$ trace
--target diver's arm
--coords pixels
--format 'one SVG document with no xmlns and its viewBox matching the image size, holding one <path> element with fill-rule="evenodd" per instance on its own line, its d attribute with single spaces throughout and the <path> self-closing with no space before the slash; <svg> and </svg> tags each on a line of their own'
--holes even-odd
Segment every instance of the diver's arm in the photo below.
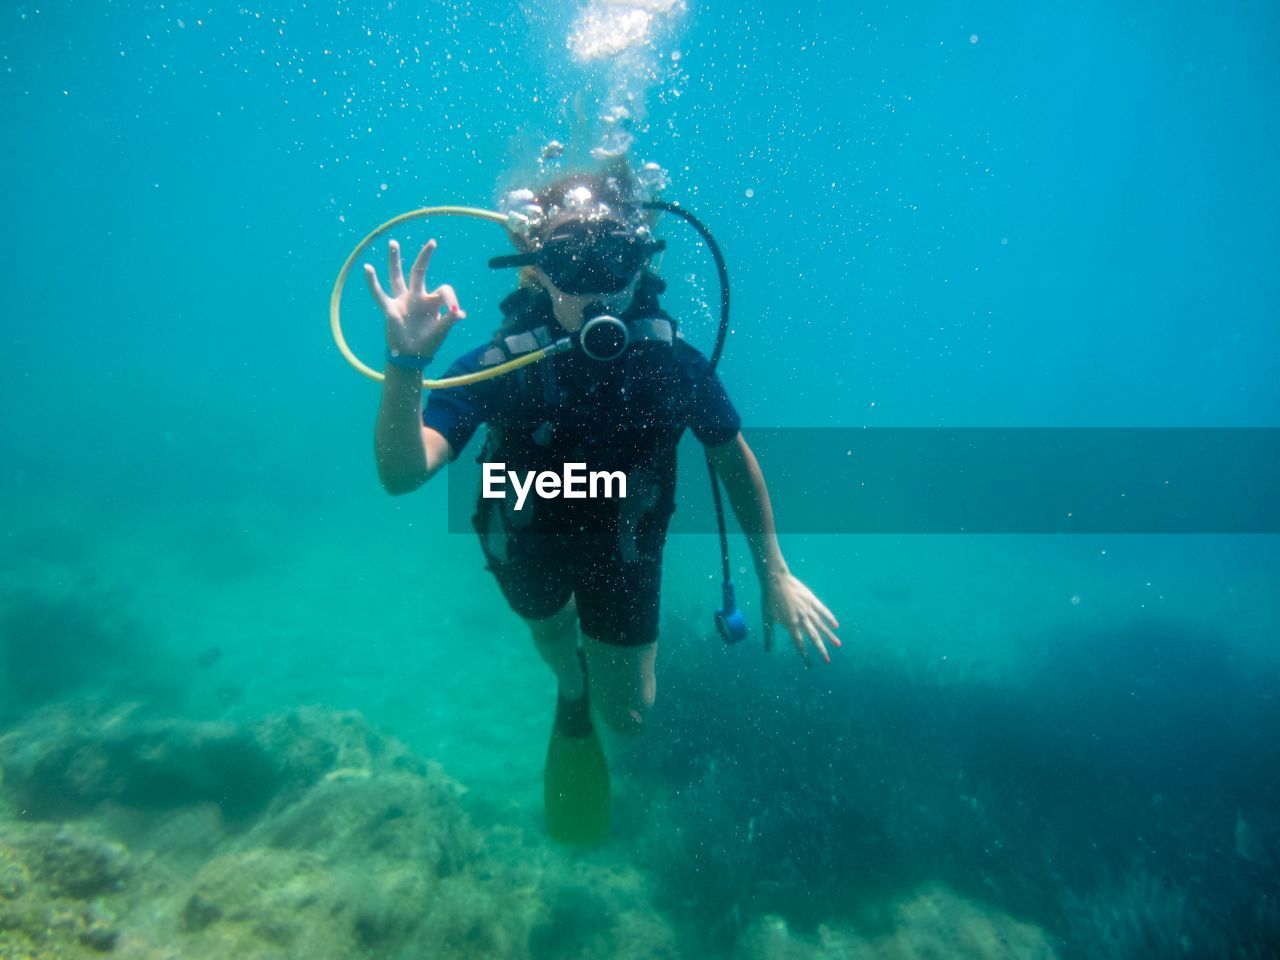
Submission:
<svg viewBox="0 0 1280 960">
<path fill-rule="evenodd" d="M 375 429 L 375 455 L 382 484 L 391 495 L 407 493 L 418 488 L 454 456 L 445 437 L 422 423 L 422 387 L 420 371 L 388 362 L 384 376 L 382 397 Z M 465 317 L 452 287 L 446 284 L 428 292 L 425 285 L 426 272 L 437 241 L 429 240 L 420 251 L 405 282 L 398 242 L 389 242 L 388 263 L 389 290 L 383 290 L 372 264 L 364 264 L 364 272 L 372 297 L 385 316 L 387 350 L 401 357 L 433 358 L 454 324 Z"/>
<path fill-rule="evenodd" d="M 454 457 L 451 446 L 441 433 L 422 424 L 422 391 L 421 376 L 416 372 L 389 363 L 386 367 L 381 399 L 374 434 L 375 455 L 380 480 L 386 492 L 396 495 L 412 492 L 423 484 Z"/>
<path fill-rule="evenodd" d="M 734 439 L 723 445 L 707 449 L 707 456 L 722 480 L 734 513 L 748 539 L 764 595 L 764 614 L 766 649 L 771 648 L 773 625 L 780 621 L 791 636 L 795 646 L 808 663 L 806 640 L 815 646 L 826 661 L 831 662 L 823 637 L 839 648 L 841 642 L 833 631 L 839 627 L 835 617 L 807 586 L 790 573 L 778 543 L 771 503 L 764 477 L 758 462 L 740 431 Z"/>
<path fill-rule="evenodd" d="M 764 476 L 754 455 L 740 431 L 734 439 L 720 446 L 707 448 L 707 454 L 725 486 L 734 514 L 748 539 L 757 573 L 763 584 L 772 577 L 784 575 L 789 572 L 777 540 L 772 507 Z"/>
</svg>

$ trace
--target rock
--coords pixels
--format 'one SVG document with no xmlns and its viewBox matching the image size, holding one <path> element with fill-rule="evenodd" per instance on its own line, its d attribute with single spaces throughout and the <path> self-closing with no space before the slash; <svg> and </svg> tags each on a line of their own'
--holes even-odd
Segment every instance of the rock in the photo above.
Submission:
<svg viewBox="0 0 1280 960">
<path fill-rule="evenodd" d="M 530 955 L 536 960 L 559 960 L 563 958 L 612 956 L 608 949 L 616 930 L 616 912 L 602 895 L 591 886 L 581 883 L 569 883 L 546 891 L 548 898 L 546 913 L 531 932 L 529 940 Z"/>
<path fill-rule="evenodd" d="M 84 957 L 100 951 L 131 960 L 181 957 L 185 960 L 269 960 L 297 956 L 320 960 L 421 956 L 441 960 L 481 957 L 557 960 L 602 956 L 623 960 L 677 960 L 676 933 L 653 905 L 652 880 L 606 851 L 593 858 L 572 856 L 515 827 L 477 831 L 458 802 L 463 789 L 440 770 L 353 713 L 306 707 L 243 725 L 144 720 L 120 711 L 105 720 L 40 718 L 0 738 L 5 790 L 28 819 L 0 821 L 0 956 Z M 29 820 L 36 810 L 81 818 L 67 825 Z M 94 832 L 109 828 L 128 840 L 136 854 Z"/>
<path fill-rule="evenodd" d="M 861 960 L 932 960 L 941 956 L 955 960 L 1054 960 L 1056 953 L 1042 929 L 1019 921 L 998 910 L 965 899 L 940 886 L 928 886 L 894 904 L 875 931 L 863 931 L 853 924 L 822 925 L 813 937 L 792 932 L 781 917 L 765 917 L 755 921 L 741 937 L 735 954 L 736 960 L 844 960 L 855 956 Z"/>
<path fill-rule="evenodd" d="M 447 783 L 406 773 L 391 773 L 365 779 L 321 779 L 293 803 L 261 821 L 250 834 L 250 842 L 270 847 L 318 852 L 338 862 L 385 860 L 411 862 L 434 877 L 445 877 L 457 872 L 475 853 L 480 841 L 447 790 Z"/>
<path fill-rule="evenodd" d="M 41 825 L 12 842 L 12 848 L 33 880 L 54 896 L 86 900 L 118 890 L 129 872 L 128 854 L 122 845 L 99 839 L 81 830 L 69 827 L 57 828 L 46 825 Z"/>
<path fill-rule="evenodd" d="M 212 923 L 222 918 L 223 912 L 221 907 L 198 892 L 189 897 L 183 909 L 181 917 L 181 928 L 186 932 L 197 932 L 204 929 Z"/>
<path fill-rule="evenodd" d="M 253 737 L 258 747 L 276 760 L 282 772 L 280 791 L 285 802 L 296 799 L 297 795 L 331 773 L 350 775 L 350 771 L 385 772 L 399 771 L 425 776 L 430 765 L 399 741 L 375 731 L 359 712 L 333 710 L 316 707 L 304 707 L 265 718 L 253 727 Z M 441 783 L 448 780 L 441 775 Z"/>
<path fill-rule="evenodd" d="M 259 817 L 270 804 L 290 804 L 314 784 L 331 774 L 337 779 L 380 772 L 399 772 L 426 777 L 431 770 L 440 788 L 460 794 L 459 786 L 394 739 L 375 732 L 360 714 L 311 707 L 270 716 L 253 726 L 206 722 L 109 718 L 98 723 L 70 722 L 59 716 L 5 737 L 0 744 L 0 762 L 5 788 L 26 815 L 46 821 L 86 816 L 108 803 L 141 810 L 171 810 L 206 803 L 216 804 L 228 819 L 241 822 Z"/>
<path fill-rule="evenodd" d="M 79 942 L 99 952 L 109 952 L 115 949 L 119 936 L 119 932 L 107 925 L 97 922 L 91 922 L 86 928 L 79 932 L 78 937 Z"/>
<path fill-rule="evenodd" d="M 257 743 L 252 732 L 230 724 L 171 721 L 129 722 L 105 728 L 36 734 L 18 742 L 7 742 L 3 758 L 4 785 L 28 815 L 40 819 L 59 819 L 85 815 L 108 802 L 146 809 L 163 809 L 203 802 L 215 802 L 232 818 L 244 818 L 261 810 L 276 792 L 281 776 L 276 760 Z"/>
<path fill-rule="evenodd" d="M 15 900 L 25 892 L 31 881 L 30 874 L 24 862 L 18 858 L 17 852 L 7 845 L 0 843 L 0 899 L 9 900 Z"/>
<path fill-rule="evenodd" d="M 254 957 L 268 949 L 286 948 L 293 956 L 326 957 L 354 953 L 352 900 L 359 888 L 348 878 L 329 868 L 323 857 L 309 853 L 279 850 L 256 849 L 218 856 L 200 871 L 182 913 L 182 929 L 194 942 L 183 948 L 184 955 L 203 956 Z"/>
<path fill-rule="evenodd" d="M 9 841 L 0 845 L 0 877 L 6 878 L 0 898 L 0 957 L 83 957 L 76 944 L 100 952 L 114 951 L 120 934 L 114 914 L 99 901 L 116 895 L 134 871 L 124 847 L 101 839 L 80 828 L 24 824 L 8 829 Z"/>
</svg>

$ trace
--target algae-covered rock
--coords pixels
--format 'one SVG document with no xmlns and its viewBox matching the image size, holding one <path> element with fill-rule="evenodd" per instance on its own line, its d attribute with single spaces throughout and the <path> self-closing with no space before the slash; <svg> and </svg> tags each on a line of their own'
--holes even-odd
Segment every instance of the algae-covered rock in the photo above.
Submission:
<svg viewBox="0 0 1280 960">
<path fill-rule="evenodd" d="M 294 804 L 270 816 L 200 871 L 177 912 L 177 938 L 184 956 L 196 958 L 234 956 L 245 960 L 281 956 L 334 957 L 376 957 L 399 954 L 445 958 L 482 956 L 523 957 L 528 928 L 526 913 L 512 910 L 506 881 L 484 859 L 479 837 L 457 810 L 442 804 L 426 781 L 403 773 L 384 778 L 321 780 Z"/>
<path fill-rule="evenodd" d="M 813 938 L 806 938 L 791 931 L 783 918 L 772 915 L 766 915 L 755 920 L 739 939 L 735 960 L 818 960 L 827 956 L 824 947 Z"/>
<path fill-rule="evenodd" d="M 526 913 L 528 957 L 532 960 L 590 960 L 599 956 L 617 960 L 676 960 L 683 955 L 668 915 L 658 909 L 655 900 L 655 877 L 638 869 L 622 849 L 606 847 L 589 856 L 577 856 L 546 842 L 545 838 L 498 830 L 489 837 L 488 849 L 503 867 L 512 890 L 507 902 Z M 515 894 L 523 894 L 523 907 Z"/>
<path fill-rule="evenodd" d="M 0 842 L 0 900 L 15 900 L 25 892 L 31 881 L 30 871 L 14 849 L 6 844 Z"/>
<path fill-rule="evenodd" d="M 97 838 L 76 829 L 38 825 L 12 840 L 8 846 L 12 856 L 19 858 L 29 876 L 55 896 L 86 900 L 120 889 L 129 870 L 127 853 L 122 845 Z"/>
<path fill-rule="evenodd" d="M 604 894 L 586 883 L 573 882 L 548 889 L 545 914 L 530 933 L 530 953 L 534 960 L 559 960 L 563 958 L 586 958 L 610 955 L 608 949 L 617 932 L 617 918 Z"/>
<path fill-rule="evenodd" d="M 307 787 L 326 776 L 337 779 L 346 776 L 356 778 L 378 772 L 404 772 L 426 776 L 429 764 L 398 740 L 374 729 L 361 714 L 355 711 L 340 711 L 319 707 L 303 707 L 264 718 L 251 728 L 256 744 L 279 763 L 282 775 L 280 786 L 282 793 L 290 794 Z"/>
<path fill-rule="evenodd" d="M 107 802 L 145 809 L 164 809 L 204 802 L 216 803 L 231 817 L 242 818 L 260 811 L 277 792 L 282 776 L 278 760 L 258 744 L 252 731 L 229 724 L 166 720 L 133 722 L 76 729 L 37 729 L 26 735 L 10 735 L 3 746 L 3 775 L 6 789 L 31 818 L 54 819 L 84 816 Z"/>
<path fill-rule="evenodd" d="M 677 960 L 676 933 L 653 905 L 652 880 L 608 850 L 584 858 L 553 847 L 540 834 L 509 827 L 480 831 L 461 807 L 462 788 L 439 768 L 373 728 L 357 713 L 305 707 L 242 725 L 142 719 L 122 712 L 96 719 L 42 716 L 0 738 L 5 792 L 22 821 L 0 819 L 0 956 L 87 957 L 107 954 L 127 960 L 233 958 L 245 960 L 429 957 L 438 960 L 491 957 L 515 960 Z"/>
<path fill-rule="evenodd" d="M 120 936 L 114 913 L 100 901 L 120 890 L 132 872 L 127 853 L 120 845 L 92 835 L 81 828 L 6 824 L 0 844 L 0 957 L 76 957 L 113 951 Z"/>
<path fill-rule="evenodd" d="M 356 878 L 333 868 L 320 855 L 295 851 L 257 849 L 218 856 L 201 870 L 185 898 L 179 916 L 182 955 L 195 958 L 222 957 L 252 958 L 282 955 L 282 950 L 293 956 L 317 957 L 349 955 L 355 952 L 353 914 L 362 891 Z"/>
<path fill-rule="evenodd" d="M 950 960 L 1054 960 L 1056 953 L 1041 928 L 1017 920 L 996 909 L 963 898 L 940 886 L 926 887 L 886 908 L 870 930 L 855 924 L 822 925 L 814 935 L 796 934 L 780 917 L 768 916 L 756 920 L 739 940 L 735 960 L 844 960 L 855 957 L 864 960 L 933 960 L 944 957 Z"/>
<path fill-rule="evenodd" d="M 86 816 L 108 803 L 144 810 L 170 810 L 211 802 L 232 820 L 248 821 L 262 814 L 270 804 L 288 803 L 322 778 L 367 777 L 375 771 L 427 775 L 430 765 L 396 740 L 378 733 L 357 713 L 309 707 L 274 715 L 252 725 L 170 719 L 146 720 L 107 715 L 92 722 L 74 722 L 53 710 L 0 739 L 0 765 L 6 792 L 27 817 L 52 820 Z M 437 771 L 437 779 L 450 790 L 460 789 Z"/>
<path fill-rule="evenodd" d="M 443 781 L 414 774 L 391 773 L 359 778 L 323 778 L 291 804 L 262 819 L 250 834 L 249 841 L 271 847 L 315 851 L 337 861 L 353 862 L 375 860 L 411 861 L 433 876 L 447 876 L 458 871 L 473 854 L 479 842 Z"/>
</svg>

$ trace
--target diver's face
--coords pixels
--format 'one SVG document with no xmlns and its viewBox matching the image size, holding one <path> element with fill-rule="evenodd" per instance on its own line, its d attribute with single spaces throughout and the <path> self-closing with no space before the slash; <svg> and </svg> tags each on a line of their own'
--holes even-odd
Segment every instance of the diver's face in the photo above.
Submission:
<svg viewBox="0 0 1280 960">
<path fill-rule="evenodd" d="M 560 258 L 560 263 L 532 268 L 534 275 L 551 297 L 559 324 L 572 333 L 584 323 L 583 312 L 590 304 L 598 304 L 608 312 L 617 313 L 625 309 L 632 301 L 645 256 L 631 228 L 615 217 L 607 215 L 587 217 L 567 213 L 554 218 L 543 230 L 545 249 Z"/>
<path fill-rule="evenodd" d="M 584 311 L 593 304 L 601 305 L 606 312 L 617 314 L 626 310 L 633 300 L 639 275 L 634 276 L 623 290 L 607 294 L 569 294 L 559 289 L 541 269 L 534 267 L 533 273 L 539 283 L 550 296 L 557 321 L 567 332 L 577 332 L 585 321 Z"/>
</svg>

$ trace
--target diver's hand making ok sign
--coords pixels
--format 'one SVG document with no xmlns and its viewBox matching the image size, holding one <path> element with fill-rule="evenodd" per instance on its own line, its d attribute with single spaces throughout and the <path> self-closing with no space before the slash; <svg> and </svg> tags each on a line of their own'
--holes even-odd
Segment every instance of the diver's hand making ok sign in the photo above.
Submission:
<svg viewBox="0 0 1280 960">
<path fill-rule="evenodd" d="M 452 287 L 444 284 L 431 291 L 426 291 L 425 276 L 431 256 L 437 245 L 433 238 L 422 248 L 412 267 L 407 286 L 402 269 L 399 244 L 392 239 L 389 249 L 389 294 L 383 290 L 373 266 L 365 263 L 364 272 L 370 291 L 386 318 L 386 341 L 388 350 L 397 355 L 426 358 L 433 357 L 455 323 L 465 317 Z"/>
</svg>

